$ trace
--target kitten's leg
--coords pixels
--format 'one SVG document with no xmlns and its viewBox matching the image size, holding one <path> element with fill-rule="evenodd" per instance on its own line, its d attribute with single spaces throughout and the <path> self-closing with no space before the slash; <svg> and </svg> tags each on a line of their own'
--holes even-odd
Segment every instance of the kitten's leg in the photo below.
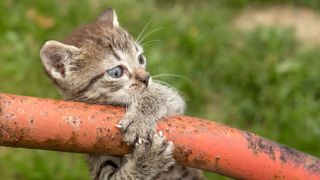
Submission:
<svg viewBox="0 0 320 180">
<path fill-rule="evenodd" d="M 156 128 L 156 119 L 153 115 L 149 115 L 143 114 L 140 112 L 132 108 L 132 109 L 127 112 L 125 116 L 120 122 L 119 126 L 118 127 L 122 130 L 123 136 L 124 141 L 129 144 L 133 144 L 138 141 L 147 141 L 148 137 L 152 136 L 156 131 L 155 126 Z"/>
<path fill-rule="evenodd" d="M 123 119 L 120 122 L 118 127 L 122 130 L 125 143 L 134 144 L 139 138 L 143 140 L 147 138 L 149 135 L 154 133 L 156 129 L 156 122 L 160 119 L 167 116 L 177 114 L 182 114 L 185 108 L 185 103 L 182 97 L 176 92 L 169 88 L 156 83 L 152 83 L 143 93 L 139 95 L 139 99 L 135 103 L 131 104 Z"/>
<path fill-rule="evenodd" d="M 118 164 L 107 159 L 104 161 L 100 159 L 96 159 L 93 163 L 97 163 L 90 166 L 98 168 L 98 169 L 92 171 L 98 173 L 94 175 L 94 180 L 118 180 L 129 179 L 138 180 L 151 179 L 161 172 L 166 170 L 175 163 L 172 157 L 173 145 L 171 141 L 165 141 L 165 137 L 160 133 L 158 134 L 154 134 L 151 140 L 143 142 L 138 140 L 135 144 L 135 148 L 132 154 L 131 154 L 126 157 L 126 161 L 122 164 L 120 163 Z"/>
</svg>

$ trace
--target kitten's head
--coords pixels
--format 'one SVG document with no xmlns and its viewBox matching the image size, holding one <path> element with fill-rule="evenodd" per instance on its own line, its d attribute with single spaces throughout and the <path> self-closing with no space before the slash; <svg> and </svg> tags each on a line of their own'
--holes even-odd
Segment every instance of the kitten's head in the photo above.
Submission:
<svg viewBox="0 0 320 180">
<path fill-rule="evenodd" d="M 130 102 L 134 96 L 143 92 L 148 86 L 150 76 L 146 69 L 146 60 L 143 54 L 143 49 L 124 29 L 119 26 L 116 13 L 113 9 L 108 9 L 100 15 L 94 23 L 81 27 L 69 36 L 62 42 L 55 41 L 51 40 L 46 42 L 42 47 L 40 53 L 41 59 L 45 69 L 50 78 L 55 82 L 59 89 L 66 99 L 96 103 L 104 103 L 125 104 Z"/>
</svg>

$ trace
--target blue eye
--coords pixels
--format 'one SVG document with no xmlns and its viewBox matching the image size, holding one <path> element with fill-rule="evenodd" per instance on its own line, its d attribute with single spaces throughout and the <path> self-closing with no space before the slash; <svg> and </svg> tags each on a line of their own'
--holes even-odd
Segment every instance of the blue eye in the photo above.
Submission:
<svg viewBox="0 0 320 180">
<path fill-rule="evenodd" d="M 115 67 L 111 69 L 107 70 L 107 72 L 111 77 L 116 78 L 120 78 L 122 76 L 123 72 L 123 68 L 120 66 L 116 66 L 118 67 Z"/>
</svg>

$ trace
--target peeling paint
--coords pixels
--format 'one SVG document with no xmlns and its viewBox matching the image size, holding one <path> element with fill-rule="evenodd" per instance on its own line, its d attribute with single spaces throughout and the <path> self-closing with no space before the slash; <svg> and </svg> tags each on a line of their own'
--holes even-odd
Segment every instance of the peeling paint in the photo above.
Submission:
<svg viewBox="0 0 320 180">
<path fill-rule="evenodd" d="M 316 173 L 320 174 L 320 160 L 317 159 L 313 157 L 307 155 L 299 151 L 277 143 L 252 134 L 250 133 L 246 133 L 246 139 L 248 143 L 248 148 L 252 150 L 255 154 L 259 155 L 260 153 L 268 155 L 273 161 L 279 161 L 283 164 L 293 166 L 296 168 L 302 168 L 309 172 L 310 173 Z M 280 153 L 279 158 L 280 159 L 276 159 L 275 152 L 276 151 Z M 311 161 L 312 163 L 307 164 L 309 163 L 306 162 Z"/>
<path fill-rule="evenodd" d="M 246 139 L 248 143 L 248 148 L 250 149 L 256 154 L 262 153 L 268 155 L 272 160 L 276 160 L 275 155 L 275 154 L 274 150 L 276 146 L 275 143 L 263 138 L 257 136 L 250 133 L 246 133 Z"/>
<path fill-rule="evenodd" d="M 77 116 L 65 116 L 67 117 L 63 117 L 63 118 L 67 124 L 69 124 L 75 128 L 79 128 L 81 124 L 82 123 L 80 118 Z"/>
</svg>

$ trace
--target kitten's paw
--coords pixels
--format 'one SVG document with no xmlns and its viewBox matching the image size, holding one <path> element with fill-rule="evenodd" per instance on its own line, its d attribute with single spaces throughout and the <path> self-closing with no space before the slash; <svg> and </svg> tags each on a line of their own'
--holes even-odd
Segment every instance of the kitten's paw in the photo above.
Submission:
<svg viewBox="0 0 320 180">
<path fill-rule="evenodd" d="M 119 125 L 116 126 L 118 127 L 122 130 L 123 134 L 124 141 L 128 144 L 133 144 L 138 141 L 142 142 L 146 142 L 151 137 L 154 132 L 153 128 L 154 129 L 152 125 L 149 125 L 142 122 L 136 121 L 134 120 L 125 119 L 121 120 Z"/>
<path fill-rule="evenodd" d="M 142 142 L 137 141 L 135 145 L 135 149 L 133 155 L 135 158 L 140 159 L 140 164 L 142 160 L 146 162 L 141 164 L 143 164 L 151 169 L 159 171 L 165 171 L 175 163 L 175 161 L 172 156 L 173 150 L 173 143 L 170 141 L 166 141 L 166 138 L 161 131 L 159 133 L 155 133 L 151 138 L 152 138 L 150 142 Z"/>
</svg>

